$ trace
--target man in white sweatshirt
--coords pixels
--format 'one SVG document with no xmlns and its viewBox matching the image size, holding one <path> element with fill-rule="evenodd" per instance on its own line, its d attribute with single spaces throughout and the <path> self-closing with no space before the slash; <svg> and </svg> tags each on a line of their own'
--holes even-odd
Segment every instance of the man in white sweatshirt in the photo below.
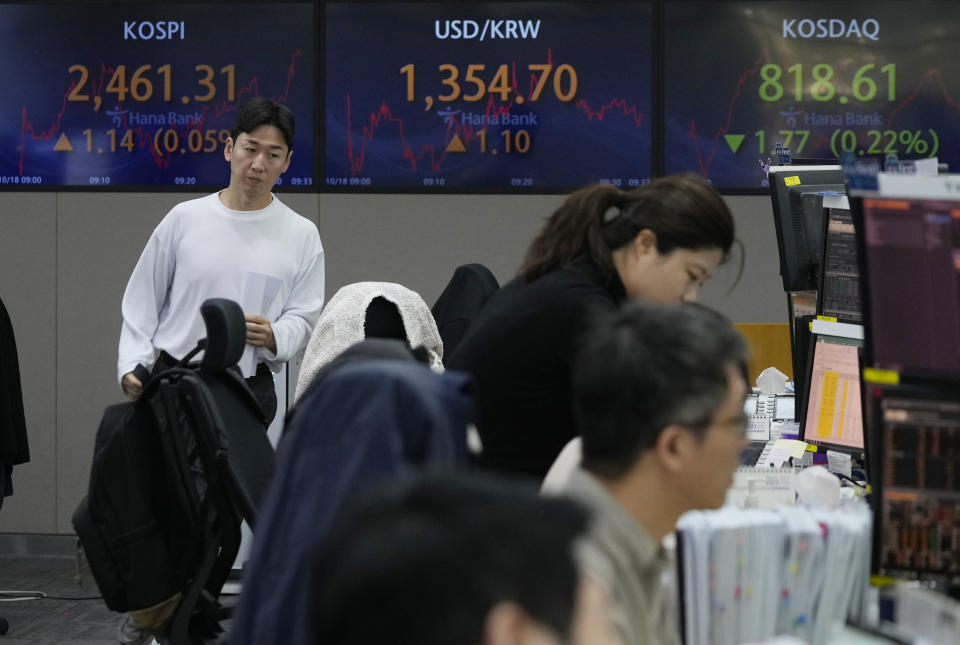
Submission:
<svg viewBox="0 0 960 645">
<path fill-rule="evenodd" d="M 205 299 L 217 297 L 238 301 L 246 316 L 247 347 L 239 366 L 270 420 L 277 411 L 272 374 L 306 345 L 324 302 L 324 253 L 316 226 L 280 202 L 270 191 L 290 163 L 295 123 L 290 109 L 264 98 L 255 98 L 239 108 L 230 137 L 225 141 L 224 156 L 230 167 L 230 183 L 223 191 L 176 205 L 154 230 L 130 278 L 122 302 L 123 323 L 119 345 L 118 378 L 123 392 L 132 399 L 140 395 L 146 376 L 176 363 L 206 334 L 199 308 Z"/>
</svg>

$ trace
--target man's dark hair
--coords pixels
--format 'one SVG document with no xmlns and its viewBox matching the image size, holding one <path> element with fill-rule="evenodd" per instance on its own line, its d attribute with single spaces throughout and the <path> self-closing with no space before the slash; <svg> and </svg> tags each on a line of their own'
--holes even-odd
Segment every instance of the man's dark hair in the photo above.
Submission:
<svg viewBox="0 0 960 645">
<path fill-rule="evenodd" d="M 263 97 L 255 97 L 240 107 L 239 106 L 230 136 L 235 144 L 240 133 L 250 133 L 257 128 L 263 125 L 272 125 L 279 129 L 283 136 L 288 148 L 288 154 L 292 149 L 295 131 L 295 120 L 291 111 L 285 106 Z"/>
<path fill-rule="evenodd" d="M 662 429 L 673 423 L 683 424 L 699 436 L 706 431 L 714 414 L 729 397 L 728 367 L 732 367 L 748 382 L 747 362 L 749 351 L 743 338 L 724 316 L 701 305 L 690 303 L 663 305 L 633 302 L 625 305 L 617 312 L 598 319 L 590 329 L 575 363 L 572 380 L 574 412 L 582 436 L 583 468 L 603 476 L 619 479 L 629 471 L 643 452 L 654 446 Z"/>
<path fill-rule="evenodd" d="M 505 601 L 517 603 L 528 615 L 564 636 L 569 634 L 579 580 L 573 553 L 574 541 L 585 531 L 588 518 L 585 510 L 570 500 L 540 497 L 536 492 L 488 475 L 434 472 L 400 485 L 396 483 L 358 501 L 341 517 L 314 563 L 311 614 L 317 643 L 344 645 L 441 645 L 477 643 L 482 639 L 486 617 L 495 604 Z"/>
</svg>

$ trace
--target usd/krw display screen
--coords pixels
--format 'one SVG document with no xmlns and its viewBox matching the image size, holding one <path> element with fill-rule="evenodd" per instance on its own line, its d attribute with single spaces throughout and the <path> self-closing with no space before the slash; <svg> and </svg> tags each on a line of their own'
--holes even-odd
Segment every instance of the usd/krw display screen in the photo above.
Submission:
<svg viewBox="0 0 960 645">
<path fill-rule="evenodd" d="M 960 168 L 960 65 L 955 64 L 960 23 L 960 3 L 942 1 L 798 2 L 713 2 L 677 0 L 665 2 L 665 83 L 664 116 L 665 173 L 687 170 L 698 171 L 720 188 L 759 188 L 765 185 L 763 167 L 778 143 L 790 148 L 793 157 L 836 158 L 847 150 L 859 156 L 896 154 L 900 159 L 934 157 Z"/>
<path fill-rule="evenodd" d="M 325 189 L 434 192 L 563 191 L 598 181 L 629 187 L 648 182 L 651 171 L 651 9 L 648 3 L 502 3 L 331 3 L 326 6 Z"/>
<path fill-rule="evenodd" d="M 284 186 L 313 186 L 315 17 L 313 4 L 0 4 L 0 188 L 81 186 L 108 187 L 206 187 L 226 185 L 230 172 L 222 154 L 238 105 L 259 94 L 288 105 L 298 120 L 290 169 L 280 178 Z"/>
</svg>

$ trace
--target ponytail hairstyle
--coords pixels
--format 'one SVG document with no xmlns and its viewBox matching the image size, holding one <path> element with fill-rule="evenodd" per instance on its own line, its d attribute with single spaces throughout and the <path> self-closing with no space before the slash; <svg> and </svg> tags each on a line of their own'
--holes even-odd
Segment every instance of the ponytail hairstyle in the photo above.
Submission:
<svg viewBox="0 0 960 645">
<path fill-rule="evenodd" d="M 615 272 L 611 252 L 628 244 L 645 228 L 656 235 L 658 253 L 668 254 L 677 248 L 693 250 L 720 248 L 725 260 L 734 241 L 733 217 L 719 193 L 698 174 L 685 173 L 658 178 L 646 185 L 626 191 L 610 185 L 599 184 L 586 187 L 572 193 L 548 219 L 527 250 L 519 275 L 528 282 L 568 263 L 581 254 L 587 254 L 607 277 Z"/>
</svg>

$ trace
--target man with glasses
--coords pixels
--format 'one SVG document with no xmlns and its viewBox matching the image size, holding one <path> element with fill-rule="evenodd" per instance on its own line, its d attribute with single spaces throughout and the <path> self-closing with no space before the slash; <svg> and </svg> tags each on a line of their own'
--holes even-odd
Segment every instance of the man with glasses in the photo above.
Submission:
<svg viewBox="0 0 960 645">
<path fill-rule="evenodd" d="M 676 520 L 686 511 L 721 507 L 746 443 L 744 403 L 747 392 L 747 347 L 742 337 L 723 316 L 699 304 L 653 305 L 634 302 L 594 324 L 574 367 L 572 381 L 574 411 L 582 439 L 582 464 L 565 483 L 565 492 L 587 505 L 595 515 L 581 554 L 583 568 L 608 594 L 624 645 L 647 643 L 679 644 L 678 626 L 669 618 L 660 578 L 667 563 L 660 541 L 675 529 Z"/>
</svg>

